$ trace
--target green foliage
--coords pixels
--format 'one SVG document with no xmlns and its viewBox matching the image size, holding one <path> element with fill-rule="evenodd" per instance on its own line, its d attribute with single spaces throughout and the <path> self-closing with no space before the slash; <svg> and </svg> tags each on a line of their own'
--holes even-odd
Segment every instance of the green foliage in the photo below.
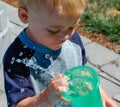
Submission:
<svg viewBox="0 0 120 107">
<path fill-rule="evenodd" d="M 107 37 L 112 41 L 114 41 L 120 43 L 120 0 L 90 0 L 87 6 L 85 11 L 81 17 L 81 20 L 85 22 L 84 26 L 83 26 L 85 30 L 89 30 L 88 31 L 101 33 L 105 35 Z M 117 10 L 115 11 L 112 10 Z"/>
</svg>

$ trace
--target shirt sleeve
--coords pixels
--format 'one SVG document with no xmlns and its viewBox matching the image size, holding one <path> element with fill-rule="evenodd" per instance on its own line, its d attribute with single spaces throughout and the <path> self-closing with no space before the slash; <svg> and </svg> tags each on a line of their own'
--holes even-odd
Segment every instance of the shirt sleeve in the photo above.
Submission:
<svg viewBox="0 0 120 107">
<path fill-rule="evenodd" d="M 12 107 L 9 105 L 15 104 L 19 101 L 23 99 L 34 95 L 34 92 L 29 80 L 29 78 L 26 78 L 22 76 L 15 74 L 14 77 L 10 77 L 8 73 L 6 72 L 4 72 L 5 82 L 5 88 L 8 104 L 8 106 Z"/>
<path fill-rule="evenodd" d="M 79 45 L 81 47 L 82 53 L 82 65 L 85 65 L 87 61 L 85 48 L 84 47 L 83 43 L 79 34 L 77 34 L 79 33 L 75 31 L 75 32 L 71 38 L 70 37 L 70 41 L 75 43 Z"/>
<path fill-rule="evenodd" d="M 3 63 L 4 77 L 5 89 L 7 100 L 8 107 L 10 107 L 14 104 L 15 104 L 19 101 L 25 98 L 35 95 L 33 87 L 31 82 L 29 69 L 25 66 L 25 64 L 21 62 L 21 63 L 16 61 L 17 59 L 21 59 L 21 61 L 23 57 L 27 57 L 28 55 L 30 56 L 29 48 L 26 52 L 21 48 L 21 44 L 20 46 L 19 40 L 17 40 L 9 47 L 4 56 Z M 20 56 L 20 53 L 24 53 L 22 54 Z"/>
</svg>

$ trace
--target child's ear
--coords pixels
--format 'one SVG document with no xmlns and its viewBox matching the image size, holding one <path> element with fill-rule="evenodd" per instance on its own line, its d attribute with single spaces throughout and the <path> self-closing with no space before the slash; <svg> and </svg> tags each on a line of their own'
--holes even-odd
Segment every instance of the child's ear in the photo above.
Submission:
<svg viewBox="0 0 120 107">
<path fill-rule="evenodd" d="M 28 22 L 28 10 L 26 8 L 20 7 L 19 7 L 18 11 L 18 15 L 21 21 L 25 24 L 29 23 Z"/>
</svg>

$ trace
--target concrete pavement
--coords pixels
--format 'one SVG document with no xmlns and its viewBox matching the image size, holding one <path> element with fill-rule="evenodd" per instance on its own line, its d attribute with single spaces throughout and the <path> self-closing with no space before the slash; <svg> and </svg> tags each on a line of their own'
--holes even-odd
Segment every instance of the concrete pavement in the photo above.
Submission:
<svg viewBox="0 0 120 107">
<path fill-rule="evenodd" d="M 100 76 L 101 84 L 102 86 L 111 97 L 117 101 L 118 107 L 120 107 L 120 55 L 104 47 L 99 44 L 95 43 L 83 36 L 81 36 L 85 46 L 87 54 L 88 61 L 87 65 L 89 65 L 95 68 L 98 72 Z M 17 35 L 25 26 L 23 23 L 21 23 L 17 15 L 17 9 L 5 3 L 0 0 L 0 6 L 1 6 L 5 7 L 7 16 L 8 16 L 9 20 L 9 24 L 7 33 L 0 38 L 0 82 L 0 107 L 7 107 L 6 104 L 6 98 L 4 92 L 3 71 L 2 73 L 2 58 L 4 53 L 6 49 L 9 45 L 14 39 Z"/>
</svg>

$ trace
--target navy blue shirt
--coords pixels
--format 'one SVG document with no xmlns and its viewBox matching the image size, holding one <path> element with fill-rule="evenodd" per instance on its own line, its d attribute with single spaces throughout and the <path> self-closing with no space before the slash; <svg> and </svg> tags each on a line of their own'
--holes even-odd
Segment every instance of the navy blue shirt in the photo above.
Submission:
<svg viewBox="0 0 120 107">
<path fill-rule="evenodd" d="M 47 87 L 50 79 L 56 75 L 58 73 L 63 73 L 69 69 L 75 66 L 84 65 L 86 62 L 85 50 L 79 34 L 76 31 L 70 39 L 65 41 L 60 49 L 54 51 L 40 44 L 37 44 L 32 41 L 27 35 L 24 29 L 9 47 L 6 52 L 4 56 L 3 62 L 4 70 L 4 74 L 5 88 L 7 99 L 8 107 L 11 107 L 13 103 L 14 104 L 23 99 L 28 97 L 33 96 L 41 91 Z M 62 102 L 57 102 L 59 103 L 54 106 L 56 107 L 60 107 L 58 106 L 65 107 L 71 106 Z"/>
</svg>

